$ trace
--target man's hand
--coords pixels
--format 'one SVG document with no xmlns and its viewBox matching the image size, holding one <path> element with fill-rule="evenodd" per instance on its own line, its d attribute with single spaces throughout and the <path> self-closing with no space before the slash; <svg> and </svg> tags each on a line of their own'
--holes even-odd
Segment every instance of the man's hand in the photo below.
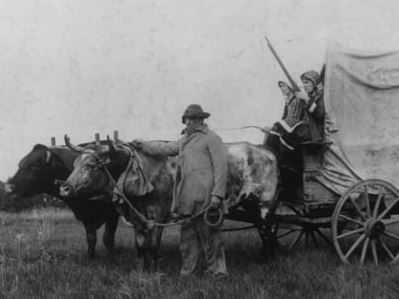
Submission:
<svg viewBox="0 0 399 299">
<path fill-rule="evenodd" d="M 180 214 L 176 213 L 171 213 L 171 217 L 170 215 L 171 220 L 177 220 L 182 216 Z"/>
<path fill-rule="evenodd" d="M 262 128 L 261 131 L 266 134 L 269 134 L 271 130 L 271 127 L 267 126 L 266 126 Z"/>
<path fill-rule="evenodd" d="M 295 93 L 296 97 L 297 97 L 302 100 L 303 100 L 307 103 L 309 101 L 309 97 L 307 93 L 303 91 L 298 91 L 296 92 Z"/>
<path fill-rule="evenodd" d="M 219 208 L 219 207 L 221 203 L 221 198 L 217 196 L 212 196 L 210 205 L 212 209 L 213 208 Z"/>
</svg>

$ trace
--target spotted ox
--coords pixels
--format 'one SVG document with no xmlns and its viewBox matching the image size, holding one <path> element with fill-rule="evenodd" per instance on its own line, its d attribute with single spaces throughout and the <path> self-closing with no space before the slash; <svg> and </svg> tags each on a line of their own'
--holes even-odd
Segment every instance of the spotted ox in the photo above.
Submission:
<svg viewBox="0 0 399 299">
<path fill-rule="evenodd" d="M 264 207 L 266 212 L 269 207 L 273 206 L 278 177 L 276 161 L 274 155 L 260 146 L 256 146 L 246 142 L 238 143 L 227 143 L 228 153 L 228 175 L 226 196 L 230 209 L 242 204 L 243 198 L 247 199 L 252 196 L 257 199 L 257 205 Z"/>
<path fill-rule="evenodd" d="M 270 252 L 276 244 L 275 237 L 271 231 L 270 222 L 267 216 L 273 216 L 273 210 L 276 206 L 276 189 L 278 181 L 278 170 L 276 160 L 273 154 L 269 151 L 260 146 L 253 145 L 247 142 L 240 142 L 238 143 L 226 143 L 228 150 L 228 172 L 226 197 L 229 213 L 226 218 L 228 219 L 246 222 L 254 224 L 257 228 L 262 241 L 265 252 Z"/>
<path fill-rule="evenodd" d="M 269 151 L 248 143 L 227 144 L 229 154 L 228 161 L 227 204 L 230 212 L 227 218 L 254 223 L 260 230 L 264 227 L 261 215 L 262 206 L 266 211 L 273 204 L 277 181 L 277 168 L 275 158 Z M 129 151 L 110 142 L 108 146 L 92 146 L 84 148 L 68 145 L 82 152 L 81 156 L 75 160 L 74 170 L 61 187 L 61 193 L 66 196 L 86 193 L 90 190 L 94 194 L 106 190 L 109 186 L 109 178 L 103 166 L 106 166 L 115 181 L 119 179 L 129 163 Z M 148 180 L 153 185 L 154 190 L 141 196 L 137 196 L 138 190 L 133 190 L 135 194 L 125 193 L 129 201 L 146 217 L 157 222 L 164 222 L 168 217 L 172 199 L 174 164 L 174 159 L 157 156 L 151 156 L 136 149 L 133 159 L 141 160 L 142 168 Z M 143 256 L 145 267 L 150 270 L 157 267 L 156 260 L 163 228 L 156 227 L 149 230 L 125 204 L 117 204 L 119 210 L 129 221 L 133 222 L 136 230 L 136 244 L 139 256 Z"/>
<path fill-rule="evenodd" d="M 50 147 L 38 144 L 19 162 L 19 167 L 15 175 L 9 179 L 6 185 L 9 192 L 17 196 L 23 197 L 43 193 L 47 193 L 64 201 L 73 212 L 76 218 L 83 223 L 86 233 L 89 259 L 94 258 L 97 237 L 96 230 L 105 223 L 105 229 L 103 239 L 109 257 L 113 256 L 114 238 L 119 216 L 111 202 L 110 196 L 106 197 L 96 198 L 99 200 L 86 200 L 89 198 L 84 196 L 70 197 L 61 197 L 59 191 L 59 186 L 55 184 L 55 180 L 65 180 L 69 175 L 73 168 L 73 162 L 79 154 L 64 146 Z"/>
</svg>

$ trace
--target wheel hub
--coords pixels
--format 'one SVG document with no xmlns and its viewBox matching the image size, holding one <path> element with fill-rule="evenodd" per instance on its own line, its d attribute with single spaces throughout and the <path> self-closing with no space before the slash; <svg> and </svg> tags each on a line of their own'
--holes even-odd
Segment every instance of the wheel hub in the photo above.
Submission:
<svg viewBox="0 0 399 299">
<path fill-rule="evenodd" d="M 377 221 L 373 219 L 372 219 L 368 221 L 366 225 L 366 233 L 370 238 L 374 238 L 378 237 L 384 233 L 385 231 L 385 226 L 383 222 L 381 221 Z"/>
</svg>

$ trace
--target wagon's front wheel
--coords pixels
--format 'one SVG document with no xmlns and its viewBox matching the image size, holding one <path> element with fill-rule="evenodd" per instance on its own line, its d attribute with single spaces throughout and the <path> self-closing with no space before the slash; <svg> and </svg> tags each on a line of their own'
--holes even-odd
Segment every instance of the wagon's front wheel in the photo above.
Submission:
<svg viewBox="0 0 399 299">
<path fill-rule="evenodd" d="M 367 256 L 371 254 L 375 264 L 384 261 L 391 263 L 395 263 L 399 258 L 399 217 L 394 215 L 399 213 L 399 191 L 391 184 L 383 180 L 371 179 L 360 181 L 353 186 L 341 197 L 336 206 L 332 218 L 332 236 L 335 249 L 343 263 L 358 262 L 363 265 Z"/>
</svg>

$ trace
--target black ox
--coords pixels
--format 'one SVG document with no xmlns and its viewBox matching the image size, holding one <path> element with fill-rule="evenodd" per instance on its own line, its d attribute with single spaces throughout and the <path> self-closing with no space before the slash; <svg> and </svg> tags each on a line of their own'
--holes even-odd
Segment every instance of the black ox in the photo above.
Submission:
<svg viewBox="0 0 399 299">
<path fill-rule="evenodd" d="M 15 175 L 7 181 L 7 186 L 8 192 L 18 196 L 30 196 L 43 193 L 47 193 L 64 201 L 73 212 L 76 218 L 83 223 L 86 232 L 88 251 L 88 258 L 92 260 L 95 256 L 95 248 L 97 240 L 97 231 L 105 222 L 105 229 L 103 237 L 103 243 L 107 251 L 107 257 L 113 258 L 114 240 L 119 216 L 112 203 L 109 195 L 104 194 L 101 198 L 93 199 L 83 194 L 75 197 L 64 197 L 60 195 L 59 188 L 56 180 L 63 181 L 69 176 L 73 169 L 73 162 L 79 154 L 64 146 L 48 147 L 38 143 L 19 163 L 19 167 Z"/>
</svg>

